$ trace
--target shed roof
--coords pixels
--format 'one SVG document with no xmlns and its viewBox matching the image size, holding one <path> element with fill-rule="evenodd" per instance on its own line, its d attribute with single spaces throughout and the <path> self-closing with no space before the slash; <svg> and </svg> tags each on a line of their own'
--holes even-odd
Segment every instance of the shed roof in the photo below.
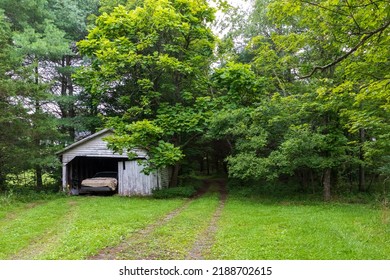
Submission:
<svg viewBox="0 0 390 280">
<path fill-rule="evenodd" d="M 115 132 L 111 129 L 104 129 L 93 134 L 87 137 L 68 146 L 62 150 L 57 153 L 57 155 L 61 156 L 63 164 L 67 164 L 75 158 L 78 157 L 101 157 L 120 158 L 124 159 L 128 158 L 127 153 L 120 154 L 111 150 L 107 147 L 107 144 L 104 140 L 105 135 L 109 135 Z M 136 149 L 133 151 L 137 154 L 137 158 L 147 158 L 147 152 L 141 149 Z"/>
<path fill-rule="evenodd" d="M 113 129 L 107 128 L 90 135 L 66 147 L 60 151 L 55 154 L 60 155 L 61 155 L 70 150 L 91 140 L 96 138 L 106 133 L 110 133 L 109 132 L 113 133 Z"/>
</svg>

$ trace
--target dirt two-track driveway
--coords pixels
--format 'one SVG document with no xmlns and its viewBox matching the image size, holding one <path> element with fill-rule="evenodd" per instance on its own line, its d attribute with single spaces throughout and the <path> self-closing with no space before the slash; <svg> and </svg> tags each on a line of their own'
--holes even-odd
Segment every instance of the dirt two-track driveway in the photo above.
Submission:
<svg viewBox="0 0 390 280">
<path fill-rule="evenodd" d="M 168 246 L 161 242 L 151 250 L 152 243 L 156 242 L 153 236 L 158 229 L 170 223 L 178 216 L 189 208 L 195 201 L 200 199 L 206 194 L 210 192 L 217 192 L 219 197 L 218 205 L 213 211 L 211 219 L 208 219 L 208 224 L 203 231 L 199 232 L 196 237 L 195 242 L 192 243 L 192 247 L 188 249 L 186 255 L 183 259 L 192 260 L 201 260 L 206 258 L 214 242 L 214 238 L 217 230 L 217 224 L 225 204 L 227 198 L 226 185 L 226 180 L 222 179 L 209 179 L 203 181 L 203 185 L 198 194 L 192 198 L 188 200 L 185 204 L 164 216 L 156 222 L 132 234 L 123 240 L 119 245 L 112 247 L 108 247 L 102 250 L 97 254 L 91 257 L 92 260 L 99 260 L 142 259 L 152 260 L 167 259 L 171 259 L 167 256 Z M 176 258 L 174 254 L 171 258 Z"/>
</svg>

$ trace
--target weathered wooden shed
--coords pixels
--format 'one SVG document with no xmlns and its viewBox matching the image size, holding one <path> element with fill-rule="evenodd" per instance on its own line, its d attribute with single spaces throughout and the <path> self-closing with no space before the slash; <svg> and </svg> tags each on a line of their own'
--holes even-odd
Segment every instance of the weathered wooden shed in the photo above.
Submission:
<svg viewBox="0 0 390 280">
<path fill-rule="evenodd" d="M 105 129 L 76 142 L 56 154 L 61 158 L 62 166 L 62 186 L 64 191 L 69 191 L 73 193 L 77 193 L 81 186 L 81 180 L 92 177 L 96 172 L 111 171 L 118 173 L 118 194 L 126 196 L 139 195 L 151 195 L 153 189 L 167 187 L 169 183 L 169 174 L 168 169 L 161 170 L 147 175 L 141 172 L 143 168 L 138 161 L 147 159 L 147 153 L 143 150 L 133 150 L 137 155 L 136 159 L 132 160 L 128 159 L 127 155 L 116 153 L 108 148 L 104 138 L 114 133 L 113 130 Z"/>
</svg>

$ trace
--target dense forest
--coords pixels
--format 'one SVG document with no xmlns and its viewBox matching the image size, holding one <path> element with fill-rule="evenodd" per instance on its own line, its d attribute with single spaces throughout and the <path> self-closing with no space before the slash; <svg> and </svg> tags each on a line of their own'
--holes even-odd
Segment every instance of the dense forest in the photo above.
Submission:
<svg viewBox="0 0 390 280">
<path fill-rule="evenodd" d="M 196 0 L 0 0 L 0 190 L 5 191 L 18 185 L 44 191 L 51 184 L 59 188 L 60 166 L 56 153 L 65 146 L 103 128 L 114 128 L 115 134 L 107 140 L 110 148 L 121 152 L 136 147 L 146 149 L 150 156 L 144 172 L 172 165 L 172 187 L 180 184 L 180 177 L 190 174 L 223 173 L 249 187 L 257 182 L 297 182 L 301 191 L 322 193 L 325 200 L 330 200 L 334 191 L 359 192 L 373 191 L 377 185 L 385 189 L 390 173 L 390 7 L 388 0 L 258 0 L 235 2 Z"/>
</svg>

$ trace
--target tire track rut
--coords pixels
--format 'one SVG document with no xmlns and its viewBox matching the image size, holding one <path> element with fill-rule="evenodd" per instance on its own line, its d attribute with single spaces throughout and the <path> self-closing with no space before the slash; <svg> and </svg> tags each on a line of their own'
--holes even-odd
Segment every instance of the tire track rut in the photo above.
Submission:
<svg viewBox="0 0 390 280">
<path fill-rule="evenodd" d="M 93 260 L 113 260 L 122 259 L 121 255 L 125 255 L 125 253 L 131 251 L 134 259 L 152 259 L 152 256 L 145 258 L 144 254 L 145 248 L 148 244 L 145 243 L 144 240 L 151 236 L 155 229 L 159 227 L 163 226 L 173 219 L 189 207 L 191 203 L 195 200 L 199 198 L 208 191 L 203 186 L 195 196 L 191 198 L 180 207 L 174 210 L 156 222 L 132 234 L 118 245 L 117 246 L 109 247 L 103 249 L 97 254 L 88 258 L 88 259 Z"/>
<path fill-rule="evenodd" d="M 206 230 L 200 234 L 194 245 L 192 249 L 188 254 L 186 258 L 188 260 L 204 260 L 209 254 L 214 243 L 215 239 L 215 235 L 217 231 L 218 227 L 218 222 L 222 213 L 227 198 L 226 181 L 222 179 L 210 181 L 208 183 L 209 185 L 214 184 L 218 184 L 219 189 L 218 189 L 220 196 L 220 200 L 219 205 L 214 214 L 210 222 L 210 224 Z"/>
<path fill-rule="evenodd" d="M 212 179 L 208 180 L 204 180 L 202 187 L 195 197 L 190 199 L 180 207 L 174 210 L 156 222 L 142 229 L 135 232 L 129 236 L 118 245 L 105 248 L 96 254 L 88 258 L 91 260 L 108 260 L 129 259 L 125 256 L 131 256 L 131 259 L 159 259 L 159 253 L 149 255 L 144 253 L 148 251 L 148 247 L 152 241 L 152 233 L 158 228 L 167 224 L 173 219 L 179 215 L 191 205 L 191 203 L 200 198 L 206 193 L 210 191 L 217 191 L 219 194 L 219 204 L 213 215 L 207 228 L 199 234 L 191 249 L 188 253 L 185 259 L 192 260 L 199 260 L 204 259 L 209 253 L 214 242 L 218 222 L 224 207 L 227 196 L 226 185 L 226 181 L 223 179 Z M 210 190 L 214 188 L 218 188 L 215 190 Z"/>
</svg>

